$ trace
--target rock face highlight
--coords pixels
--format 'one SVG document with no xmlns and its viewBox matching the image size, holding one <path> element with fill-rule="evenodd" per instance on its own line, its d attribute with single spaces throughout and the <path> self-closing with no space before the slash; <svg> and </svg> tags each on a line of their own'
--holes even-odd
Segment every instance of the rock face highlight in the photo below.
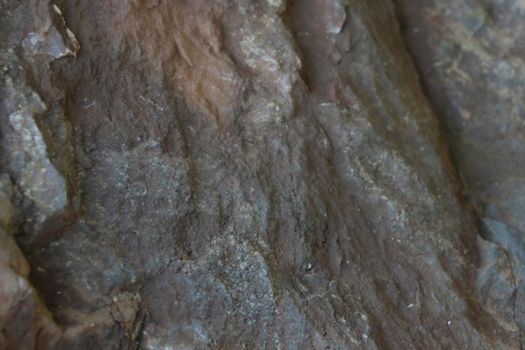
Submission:
<svg viewBox="0 0 525 350">
<path fill-rule="evenodd" d="M 523 247 L 521 209 L 520 106 L 520 52 L 522 25 L 512 37 L 509 28 L 522 18 L 519 2 L 494 8 L 503 23 L 487 26 L 474 20 L 475 5 L 425 1 L 423 7 L 410 0 L 374 2 L 363 0 L 191 0 L 68 0 L 53 2 L 46 0 L 0 0 L 0 132 L 0 349 L 521 349 L 522 337 Z M 489 133 L 499 133 L 504 125 L 515 130 L 483 155 Z M 490 166 L 502 154 L 515 160 L 509 168 Z M 451 46 L 467 58 L 439 65 L 433 60 L 453 59 Z M 462 37 L 473 31 L 482 37 L 467 42 Z M 472 59 L 481 64 L 465 73 Z M 496 57 L 503 44 L 508 56 Z M 481 75 L 495 86 L 477 82 Z M 441 135 L 441 123 L 451 130 Z M 484 104 L 471 102 L 472 95 Z"/>
</svg>

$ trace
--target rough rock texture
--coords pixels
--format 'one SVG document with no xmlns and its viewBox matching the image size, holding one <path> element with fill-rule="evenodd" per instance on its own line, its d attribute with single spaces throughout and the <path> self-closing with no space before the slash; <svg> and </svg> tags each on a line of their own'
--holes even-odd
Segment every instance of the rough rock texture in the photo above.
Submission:
<svg viewBox="0 0 525 350">
<path fill-rule="evenodd" d="M 1 329 L 0 338 L 0 349 L 12 349 L 49 348 L 60 336 L 60 331 L 58 327 L 53 321 L 50 315 L 42 304 L 37 294 L 28 281 L 29 269 L 28 263 L 19 249 L 12 235 L 14 213 L 15 209 L 12 204 L 16 203 L 17 194 L 6 174 L 0 178 L 0 206 L 2 210 L 0 221 L 0 322 Z"/>
<path fill-rule="evenodd" d="M 524 37 L 520 13 L 501 3 L 502 28 L 490 26 L 476 47 L 491 68 L 501 44 L 508 48 L 507 66 L 490 72 L 460 60 L 427 73 L 424 69 L 437 59 L 454 59 L 447 46 L 463 52 L 461 35 L 474 29 L 455 25 L 456 19 L 474 0 L 454 12 L 457 2 L 409 1 L 329 0 L 63 0 L 0 0 L 1 103 L 0 108 L 0 209 L 0 349 L 92 349 L 520 349 L 524 318 L 521 308 L 524 253 L 520 217 L 523 159 L 520 155 L 523 125 L 523 73 L 519 49 Z M 452 130 L 447 138 L 463 181 L 459 180 L 440 133 L 439 118 Z M 406 44 L 419 67 L 435 115 L 422 89 Z M 462 197 L 465 190 L 475 201 L 481 227 Z M 508 126 L 508 136 L 490 144 L 485 133 L 501 133 L 500 126 Z M 502 154 L 513 162 L 508 166 L 490 166 Z M 496 145 L 488 157 L 481 151 L 487 144 Z M 411 38 L 412 26 L 421 28 L 421 37 Z M 460 37 L 456 47 L 447 30 Z M 404 38 L 399 29 L 398 18 L 404 23 Z M 505 123 L 495 115 L 514 119 Z M 462 86 L 462 78 L 474 81 Z"/>
<path fill-rule="evenodd" d="M 477 283 L 478 293 L 486 308 L 519 327 L 520 339 L 525 329 L 525 255 L 525 55 L 525 4 L 524 0 L 500 1 L 423 1 L 397 0 L 398 12 L 410 50 L 421 73 L 427 93 L 435 109 L 442 118 L 447 138 L 451 146 L 451 151 L 466 193 L 480 220 L 482 236 L 494 244 L 485 243 L 481 250 L 481 269 Z"/>
</svg>

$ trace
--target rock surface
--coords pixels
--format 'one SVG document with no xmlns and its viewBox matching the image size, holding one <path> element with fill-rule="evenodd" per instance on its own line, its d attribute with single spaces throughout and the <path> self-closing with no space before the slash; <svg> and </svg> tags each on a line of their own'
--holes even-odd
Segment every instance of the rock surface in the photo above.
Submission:
<svg viewBox="0 0 525 350">
<path fill-rule="evenodd" d="M 398 14 L 403 26 L 407 44 L 421 73 L 425 89 L 434 108 L 442 118 L 450 149 L 468 199 L 480 219 L 481 235 L 493 244 L 484 243 L 481 253 L 481 272 L 478 277 L 478 295 L 488 309 L 498 314 L 508 322 L 517 324 L 520 340 L 525 330 L 525 307 L 521 301 L 525 298 L 525 178 L 525 43 L 525 1 L 417 1 L 397 0 Z"/>
<path fill-rule="evenodd" d="M 454 1 L 416 1 L 300 0 L 66 0 L 53 3 L 46 0 L 0 0 L 0 103 L 0 349 L 453 349 L 520 349 L 525 318 L 521 310 L 525 258 L 522 237 L 523 147 L 523 25 L 519 1 L 505 1 L 490 10 L 502 23 L 476 24 L 475 0 L 460 6 Z M 462 35 L 479 32 L 480 38 L 468 42 Z M 440 118 L 451 131 L 440 137 Z M 451 163 L 446 138 L 462 181 Z M 422 89 L 413 61 L 418 66 L 424 84 Z M 466 54 L 457 61 L 451 51 Z M 462 200 L 466 192 L 474 206 Z M 434 65 L 444 58 L 451 64 Z M 499 58 L 503 45 L 507 56 Z"/>
</svg>

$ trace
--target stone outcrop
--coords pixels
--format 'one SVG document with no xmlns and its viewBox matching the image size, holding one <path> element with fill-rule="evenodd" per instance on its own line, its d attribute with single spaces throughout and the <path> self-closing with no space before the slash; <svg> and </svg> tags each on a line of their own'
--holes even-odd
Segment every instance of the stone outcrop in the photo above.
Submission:
<svg viewBox="0 0 525 350">
<path fill-rule="evenodd" d="M 523 144 L 523 14 L 520 1 L 499 3 L 443 1 L 289 0 L 62 0 L 0 0 L 0 122 L 0 349 L 520 349 L 525 318 L 522 311 L 523 249 Z"/>
<path fill-rule="evenodd" d="M 525 210 L 525 133 L 525 105 L 523 101 L 525 90 L 525 4 L 521 1 L 470 1 L 466 2 L 446 1 L 424 1 L 418 2 L 401 0 L 397 2 L 399 17 L 403 26 L 407 44 L 420 71 L 425 90 L 434 108 L 442 119 L 445 133 L 467 200 L 476 212 L 479 219 L 481 235 L 492 244 L 484 243 L 480 250 L 480 272 L 477 279 L 478 296 L 486 308 L 519 329 L 520 339 L 525 329 L 525 309 L 521 301 L 525 296 L 524 282 L 525 278 L 525 222 L 523 214 Z"/>
</svg>

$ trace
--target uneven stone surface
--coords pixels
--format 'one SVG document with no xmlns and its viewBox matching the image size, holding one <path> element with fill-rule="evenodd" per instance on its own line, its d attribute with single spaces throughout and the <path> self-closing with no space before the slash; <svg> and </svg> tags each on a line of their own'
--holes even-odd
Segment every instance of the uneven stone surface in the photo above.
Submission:
<svg viewBox="0 0 525 350">
<path fill-rule="evenodd" d="M 42 304 L 36 292 L 31 286 L 27 279 L 29 272 L 29 267 L 27 262 L 17 245 L 12 235 L 12 229 L 15 224 L 14 219 L 16 210 L 13 205 L 17 203 L 19 196 L 6 174 L 0 178 L 0 208 L 2 209 L 0 221 L 0 324 L 2 332 L 0 334 L 0 347 L 4 349 L 27 348 L 50 348 L 57 340 L 61 334 L 60 330 Z"/>
<path fill-rule="evenodd" d="M 403 24 L 406 41 L 421 73 L 427 94 L 435 109 L 442 118 L 447 138 L 451 146 L 451 152 L 470 203 L 475 209 L 480 220 L 481 232 L 485 239 L 495 244 L 485 243 L 481 250 L 481 271 L 478 277 L 478 294 L 487 308 L 506 320 L 519 326 L 520 338 L 525 330 L 525 308 L 522 302 L 525 296 L 525 220 L 523 214 L 525 210 L 525 82 L 525 1 L 417 1 L 397 0 L 399 18 Z"/>
<path fill-rule="evenodd" d="M 497 108 L 514 108 L 513 121 L 523 121 L 521 99 L 523 86 L 504 71 L 494 71 L 493 84 L 460 85 L 461 74 L 440 68 L 430 74 L 423 70 L 437 58 L 455 57 L 439 48 L 452 40 L 440 30 L 462 35 L 474 29 L 444 26 L 461 12 L 445 13 L 435 27 L 432 16 L 420 16 L 442 6 L 429 0 L 422 7 L 409 0 L 375 2 L 363 0 L 176 0 L 66 0 L 52 3 L 47 0 L 0 0 L 1 103 L 0 108 L 1 163 L 0 200 L 0 349 L 50 349 L 520 349 L 523 320 L 520 307 L 523 253 L 519 212 L 513 205 L 521 200 L 519 129 L 496 145 L 494 152 L 514 151 L 512 166 L 488 170 L 495 153 L 483 159 L 484 133 L 499 132 L 496 115 L 509 115 Z M 461 180 L 449 159 L 449 148 L 440 133 L 440 118 L 454 131 L 446 134 Z M 484 95 L 506 88 L 509 100 L 482 100 Z M 509 69 L 520 70 L 519 34 L 513 34 L 518 48 Z M 471 196 L 482 226 L 462 197 Z M 458 117 L 476 120 L 479 112 L 481 122 L 466 128 Z M 515 182 L 503 192 L 486 184 Z M 505 25 L 519 22 L 521 12 L 512 13 Z M 487 36 L 482 45 L 501 45 L 493 36 Z M 409 52 L 413 55 L 424 84 L 422 88 Z M 474 95 L 484 102 L 461 105 Z M 421 26 L 421 38 L 409 34 Z M 499 196 L 510 200 L 506 203 L 490 199 Z M 488 51 L 487 68 L 495 55 Z"/>
</svg>

